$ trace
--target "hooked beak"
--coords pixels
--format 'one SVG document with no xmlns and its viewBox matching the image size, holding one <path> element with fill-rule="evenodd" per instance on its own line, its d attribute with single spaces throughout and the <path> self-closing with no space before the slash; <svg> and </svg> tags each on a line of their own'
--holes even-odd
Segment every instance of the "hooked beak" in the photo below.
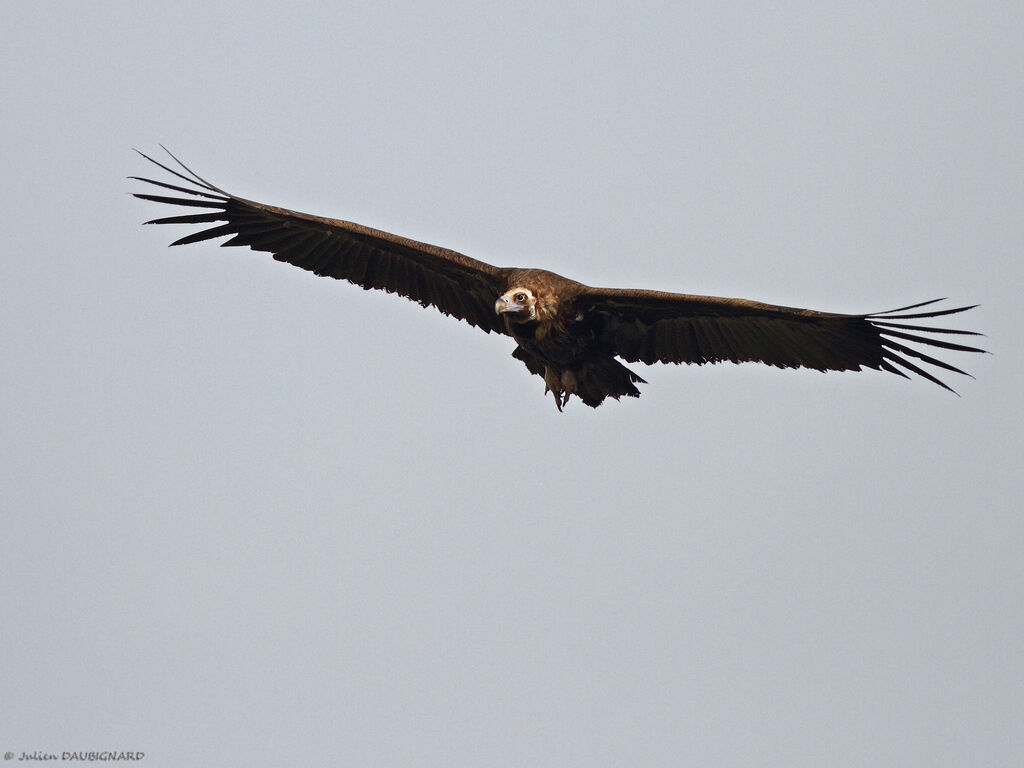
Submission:
<svg viewBox="0 0 1024 768">
<path fill-rule="evenodd" d="M 523 305 L 511 301 L 506 297 L 500 297 L 495 304 L 495 312 L 499 315 L 510 312 L 514 313 L 523 310 Z"/>
</svg>

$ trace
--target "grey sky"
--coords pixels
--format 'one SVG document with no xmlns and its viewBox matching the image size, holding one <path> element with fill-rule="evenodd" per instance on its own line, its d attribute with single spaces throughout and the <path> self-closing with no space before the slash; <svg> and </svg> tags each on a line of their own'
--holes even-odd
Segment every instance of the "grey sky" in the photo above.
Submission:
<svg viewBox="0 0 1024 768">
<path fill-rule="evenodd" d="M 0 670 L 0 751 L 144 750 L 146 765 L 574 766 L 1018 766 L 1024 763 L 1024 524 L 1020 509 L 1024 370 L 1014 345 L 1024 325 L 1019 294 L 1024 248 L 1024 8 L 1020 4 L 530 3 L 135 4 L 6 3 L 0 11 L 3 186 L 0 418 L 4 649 Z M 318 278 L 254 252 L 203 245 L 167 250 L 176 229 L 139 226 L 162 211 L 130 197 L 129 175 L 148 170 L 130 147 L 153 151 L 162 141 L 211 182 L 249 198 L 364 223 L 505 265 L 543 266 L 591 284 L 734 296 L 834 311 L 878 311 L 940 296 L 983 305 L 956 322 L 986 333 L 991 356 L 951 357 L 978 377 L 950 379 L 962 396 L 876 372 L 828 375 L 742 366 L 645 368 L 642 399 L 557 413 L 541 382 L 510 357 L 513 344 L 397 298 Z"/>
</svg>

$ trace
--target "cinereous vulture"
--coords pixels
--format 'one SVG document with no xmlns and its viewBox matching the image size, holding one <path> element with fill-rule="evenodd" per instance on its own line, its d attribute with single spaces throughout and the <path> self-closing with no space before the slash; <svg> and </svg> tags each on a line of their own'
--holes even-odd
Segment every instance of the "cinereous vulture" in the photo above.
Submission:
<svg viewBox="0 0 1024 768">
<path fill-rule="evenodd" d="M 400 295 L 487 331 L 509 335 L 518 343 L 512 355 L 542 379 L 560 411 L 573 394 L 593 408 L 609 397 L 638 397 L 642 378 L 619 362 L 674 363 L 758 362 L 782 368 L 847 371 L 870 367 L 906 377 L 910 371 L 952 392 L 951 388 L 910 359 L 967 376 L 964 371 L 908 345 L 912 343 L 957 352 L 984 351 L 934 336 L 979 335 L 974 332 L 920 325 L 920 321 L 963 312 L 974 307 L 934 308 L 939 299 L 872 314 L 841 314 L 771 305 L 747 300 L 678 294 L 651 290 L 594 288 L 542 269 L 497 267 L 442 248 L 345 221 L 310 215 L 239 198 L 208 183 L 171 155 L 180 172 L 140 152 L 142 156 L 187 186 L 140 177 L 129 177 L 184 196 L 136 193 L 139 199 L 197 210 L 153 220 L 147 224 L 192 224 L 206 227 L 171 244 L 182 245 L 230 235 L 221 246 L 246 246 L 319 275 L 347 280 L 366 289 L 380 289 Z"/>
</svg>

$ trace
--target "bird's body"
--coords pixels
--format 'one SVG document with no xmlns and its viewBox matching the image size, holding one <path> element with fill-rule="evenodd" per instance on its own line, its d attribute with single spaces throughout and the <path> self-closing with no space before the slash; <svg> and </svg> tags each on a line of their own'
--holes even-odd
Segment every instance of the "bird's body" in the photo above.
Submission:
<svg viewBox="0 0 1024 768">
<path fill-rule="evenodd" d="M 552 392 L 560 410 L 571 395 L 577 395 L 586 404 L 596 408 L 605 397 L 640 396 L 635 384 L 646 382 L 615 359 L 614 353 L 602 344 L 599 315 L 581 310 L 579 299 L 590 289 L 585 285 L 548 271 L 536 269 L 516 269 L 509 274 L 506 289 L 496 303 L 496 312 L 504 319 L 506 332 L 519 344 L 512 355 L 524 362 L 530 371 L 544 378 L 547 391 Z"/>
<path fill-rule="evenodd" d="M 132 177 L 191 197 L 135 194 L 153 202 L 204 209 L 200 212 L 157 219 L 146 223 L 218 224 L 175 241 L 174 246 L 230 235 L 224 246 L 247 246 L 320 275 L 343 279 L 364 287 L 397 293 L 490 332 L 510 335 L 518 344 L 512 355 L 544 380 L 560 411 L 572 394 L 594 408 L 607 397 L 640 396 L 636 384 L 646 382 L 620 362 L 669 363 L 760 362 L 779 367 L 804 367 L 819 370 L 881 369 L 905 376 L 904 369 L 951 389 L 907 356 L 948 371 L 965 372 L 907 345 L 906 341 L 954 351 L 979 353 L 983 350 L 921 334 L 978 335 L 972 332 L 906 323 L 965 311 L 971 307 L 909 311 L 930 305 L 931 301 L 882 313 L 850 315 L 784 307 L 750 301 L 642 290 L 594 288 L 545 270 L 495 267 L 455 252 L 349 222 L 314 216 L 238 198 L 209 184 L 182 165 L 187 176 L 143 155 L 190 186 Z"/>
</svg>

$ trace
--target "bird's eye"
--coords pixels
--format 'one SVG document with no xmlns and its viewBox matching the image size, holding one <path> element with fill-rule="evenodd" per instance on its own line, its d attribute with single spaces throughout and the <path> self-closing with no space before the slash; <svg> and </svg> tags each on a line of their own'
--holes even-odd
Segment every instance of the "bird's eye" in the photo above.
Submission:
<svg viewBox="0 0 1024 768">
<path fill-rule="evenodd" d="M 522 302 L 526 300 L 526 294 L 521 292 L 516 294 L 515 293 L 514 300 L 517 302 Z"/>
</svg>

